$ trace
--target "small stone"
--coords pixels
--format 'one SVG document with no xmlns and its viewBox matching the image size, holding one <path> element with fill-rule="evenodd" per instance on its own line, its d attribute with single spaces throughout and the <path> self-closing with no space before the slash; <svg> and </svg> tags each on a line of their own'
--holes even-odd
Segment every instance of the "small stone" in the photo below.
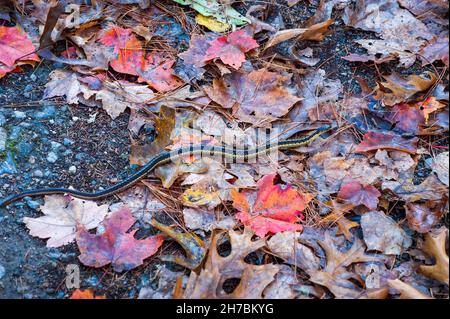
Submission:
<svg viewBox="0 0 450 319">
<path fill-rule="evenodd" d="M 74 144 L 74 141 L 70 140 L 72 139 L 64 138 L 63 143 L 66 147 L 67 146 Z"/>
<path fill-rule="evenodd" d="M 0 126 L 4 126 L 2 125 L 6 124 L 6 117 L 2 114 L 0 114 Z"/>
<path fill-rule="evenodd" d="M 69 173 L 73 175 L 76 174 L 77 170 L 76 166 L 70 166 L 69 169 Z"/>
<path fill-rule="evenodd" d="M 14 117 L 18 119 L 25 119 L 26 117 L 26 113 L 21 111 L 15 111 L 13 114 Z"/>
<path fill-rule="evenodd" d="M 33 117 L 38 120 L 42 120 L 49 119 L 55 116 L 56 114 L 56 110 L 55 106 L 51 105 L 48 105 L 44 107 L 42 111 L 38 112 L 37 111 Z"/>
<path fill-rule="evenodd" d="M 52 141 L 51 142 L 51 146 L 52 150 L 56 151 L 57 150 L 62 146 L 62 144 L 58 142 Z"/>
<path fill-rule="evenodd" d="M 51 163 L 55 163 L 58 159 L 58 156 L 53 152 L 49 152 L 47 156 L 47 161 Z"/>
<path fill-rule="evenodd" d="M 30 75 L 30 79 L 33 81 L 34 81 L 38 78 L 37 77 L 34 73 Z"/>
<path fill-rule="evenodd" d="M 0 280 L 3 278 L 6 272 L 5 268 L 1 265 L 0 266 Z"/>
<path fill-rule="evenodd" d="M 25 92 L 31 92 L 33 90 L 33 86 L 30 84 L 29 84 L 25 86 L 24 91 Z"/>
<path fill-rule="evenodd" d="M 7 134 L 7 130 L 1 127 L 0 128 L 0 152 L 6 150 Z"/>
<path fill-rule="evenodd" d="M 25 142 L 20 142 L 17 146 L 18 152 L 19 150 L 20 155 L 24 157 L 29 155 L 32 151 L 33 149 L 33 145 L 30 144 Z"/>
<path fill-rule="evenodd" d="M 45 175 L 44 174 L 41 170 L 36 170 L 33 172 L 33 176 L 36 177 L 41 178 Z"/>
<path fill-rule="evenodd" d="M 26 197 L 28 198 L 25 198 L 27 206 L 32 209 L 36 209 L 40 207 L 40 203 L 31 199 L 32 198 Z"/>
</svg>

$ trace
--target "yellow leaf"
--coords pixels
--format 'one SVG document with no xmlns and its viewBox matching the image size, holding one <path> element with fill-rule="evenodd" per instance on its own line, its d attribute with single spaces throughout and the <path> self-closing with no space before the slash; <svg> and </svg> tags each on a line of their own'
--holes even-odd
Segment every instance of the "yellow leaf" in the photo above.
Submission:
<svg viewBox="0 0 450 319">
<path fill-rule="evenodd" d="M 226 23 L 223 23 L 219 21 L 213 17 L 207 17 L 199 13 L 196 17 L 196 22 L 200 25 L 204 26 L 210 30 L 214 32 L 224 32 L 230 29 L 230 25 Z"/>
</svg>

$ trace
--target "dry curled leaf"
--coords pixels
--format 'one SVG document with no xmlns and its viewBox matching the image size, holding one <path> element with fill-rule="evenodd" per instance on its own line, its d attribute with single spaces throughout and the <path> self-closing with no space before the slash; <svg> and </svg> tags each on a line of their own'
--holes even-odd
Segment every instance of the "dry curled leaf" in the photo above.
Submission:
<svg viewBox="0 0 450 319">
<path fill-rule="evenodd" d="M 406 79 L 394 73 L 388 76 L 383 76 L 385 82 L 378 83 L 375 89 L 374 99 L 381 100 L 387 105 L 394 105 L 398 103 L 406 102 L 417 93 L 425 91 L 431 88 L 438 80 L 437 76 L 434 73 L 426 72 L 421 75 L 411 75 Z"/>
<path fill-rule="evenodd" d="M 432 165 L 432 169 L 437 175 L 440 181 L 448 187 L 449 185 L 449 152 L 445 152 L 438 154 L 433 160 Z"/>
<path fill-rule="evenodd" d="M 75 239 L 77 230 L 82 227 L 88 230 L 96 228 L 104 219 L 108 211 L 108 205 L 104 205 L 98 206 L 95 202 L 82 200 L 68 196 L 51 195 L 45 197 L 45 204 L 39 208 L 46 216 L 35 218 L 24 217 L 24 222 L 29 230 L 31 235 L 43 238 L 48 238 L 47 247 L 59 247 L 70 243 Z"/>
<path fill-rule="evenodd" d="M 446 245 L 448 233 L 448 229 L 442 228 L 435 233 L 430 232 L 425 235 L 425 241 L 422 249 L 426 253 L 431 256 L 435 259 L 435 265 L 421 265 L 419 268 L 420 272 L 426 276 L 437 280 L 449 286 L 449 257 L 446 251 Z"/>
</svg>

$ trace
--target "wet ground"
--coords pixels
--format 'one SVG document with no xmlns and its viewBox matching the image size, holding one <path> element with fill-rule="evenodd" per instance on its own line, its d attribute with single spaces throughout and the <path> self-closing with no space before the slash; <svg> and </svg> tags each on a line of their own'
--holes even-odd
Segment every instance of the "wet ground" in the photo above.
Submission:
<svg viewBox="0 0 450 319">
<path fill-rule="evenodd" d="M 25 67 L 23 73 L 10 74 L 0 80 L 0 139 L 4 139 L 4 149 L 0 149 L 0 199 L 6 195 L 37 187 L 72 186 L 81 190 L 91 191 L 110 185 L 127 176 L 131 170 L 128 161 L 130 138 L 127 128 L 128 114 L 124 114 L 114 121 L 103 111 L 82 106 L 72 107 L 58 101 L 42 101 L 42 93 L 49 74 L 53 69 L 64 67 L 50 62 L 44 62 L 33 69 Z M 0 209 L 0 298 L 68 298 L 68 290 L 65 285 L 66 265 L 77 264 L 81 270 L 81 287 L 93 287 L 98 294 L 105 294 L 111 298 L 136 298 L 141 287 L 155 284 L 153 279 L 156 269 L 162 264 L 155 258 L 148 258 L 143 265 L 130 272 L 117 274 L 107 268 L 98 270 L 81 266 L 77 258 L 78 252 L 75 244 L 56 249 L 48 249 L 43 240 L 30 236 L 22 221 L 23 217 L 35 217 L 40 215 L 36 210 L 43 202 L 42 198 L 30 198 L 16 203 L 8 210 Z M 333 33 L 322 42 L 306 42 L 299 45 L 299 50 L 310 46 L 321 60 L 319 64 L 331 79 L 340 79 L 347 92 L 358 92 L 359 88 L 355 76 L 364 77 L 372 86 L 379 75 L 374 66 L 347 62 L 340 58 L 350 53 L 364 53 L 355 49 L 354 40 L 373 37 L 370 33 L 345 29 L 338 20 Z M 314 7 L 305 8 L 298 5 L 289 11 L 282 9 L 287 27 L 301 27 L 303 22 L 314 13 Z M 395 71 L 403 74 L 420 73 L 425 70 L 417 63 L 407 70 L 396 68 L 394 62 L 382 67 L 386 71 Z"/>
</svg>

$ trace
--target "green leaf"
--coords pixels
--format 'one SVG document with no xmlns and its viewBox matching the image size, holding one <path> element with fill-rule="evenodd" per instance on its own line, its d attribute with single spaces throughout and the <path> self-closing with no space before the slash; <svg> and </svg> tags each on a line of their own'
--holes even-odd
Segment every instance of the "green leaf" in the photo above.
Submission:
<svg viewBox="0 0 450 319">
<path fill-rule="evenodd" d="M 172 0 L 182 5 L 188 5 L 198 12 L 205 16 L 211 16 L 217 19 L 218 21 L 236 26 L 244 25 L 251 22 L 251 21 L 242 15 L 232 7 L 228 5 L 224 5 L 220 4 L 215 0 Z"/>
</svg>

